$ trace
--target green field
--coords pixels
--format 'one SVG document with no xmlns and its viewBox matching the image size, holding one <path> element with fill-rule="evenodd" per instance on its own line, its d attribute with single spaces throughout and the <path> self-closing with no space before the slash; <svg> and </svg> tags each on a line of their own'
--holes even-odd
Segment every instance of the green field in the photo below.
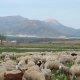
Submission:
<svg viewBox="0 0 80 80">
<path fill-rule="evenodd" d="M 75 44 L 65 43 L 67 44 L 63 43 L 18 43 L 16 44 L 8 44 L 0 45 L 0 53 L 3 52 L 38 52 L 51 51 L 80 51 L 80 44 Z"/>
</svg>

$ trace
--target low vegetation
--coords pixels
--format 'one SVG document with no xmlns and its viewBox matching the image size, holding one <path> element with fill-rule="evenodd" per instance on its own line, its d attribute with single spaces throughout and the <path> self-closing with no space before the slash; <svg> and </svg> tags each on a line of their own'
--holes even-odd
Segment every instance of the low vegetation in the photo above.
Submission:
<svg viewBox="0 0 80 80">
<path fill-rule="evenodd" d="M 0 52 L 39 52 L 42 51 L 40 52 L 49 51 L 80 51 L 80 44 L 71 44 L 57 43 L 18 43 L 14 44 L 8 44 L 0 45 Z"/>
</svg>

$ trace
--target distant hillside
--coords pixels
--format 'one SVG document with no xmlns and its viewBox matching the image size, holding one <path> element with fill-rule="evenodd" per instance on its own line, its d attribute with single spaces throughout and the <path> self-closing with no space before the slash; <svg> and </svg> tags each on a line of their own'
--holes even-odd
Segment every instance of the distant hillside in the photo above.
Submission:
<svg viewBox="0 0 80 80">
<path fill-rule="evenodd" d="M 12 35 L 16 35 L 20 34 L 25 35 L 29 35 L 41 37 L 75 37 L 79 36 L 80 38 L 80 33 L 79 32 L 80 30 L 74 29 L 63 25 L 57 21 L 55 20 L 48 20 L 44 21 L 36 20 L 30 20 L 26 18 L 19 16 L 9 16 L 5 17 L 0 17 L 0 33 L 2 33 Z"/>
</svg>

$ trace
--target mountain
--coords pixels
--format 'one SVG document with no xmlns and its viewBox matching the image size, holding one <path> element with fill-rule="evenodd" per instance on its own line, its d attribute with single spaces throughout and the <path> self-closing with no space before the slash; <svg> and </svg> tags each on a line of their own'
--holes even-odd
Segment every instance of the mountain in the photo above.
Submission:
<svg viewBox="0 0 80 80">
<path fill-rule="evenodd" d="M 2 33 L 10 35 L 29 35 L 27 36 L 31 35 L 29 36 L 45 37 L 80 37 L 80 33 L 79 32 L 80 30 L 79 30 L 69 27 L 63 25 L 56 20 L 51 20 L 51 19 L 43 21 L 37 20 L 31 20 L 27 18 L 25 18 L 21 16 L 8 16 L 4 17 L 0 17 L 0 33 Z"/>
</svg>

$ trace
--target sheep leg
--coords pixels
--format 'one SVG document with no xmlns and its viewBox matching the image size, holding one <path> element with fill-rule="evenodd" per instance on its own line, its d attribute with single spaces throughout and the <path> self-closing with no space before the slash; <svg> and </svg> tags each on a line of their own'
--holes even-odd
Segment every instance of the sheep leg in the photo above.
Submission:
<svg viewBox="0 0 80 80">
<path fill-rule="evenodd" d="M 67 80 L 70 80 L 70 76 L 68 74 L 67 76 Z"/>
<path fill-rule="evenodd" d="M 23 76 L 22 80 L 26 80 Z"/>
<path fill-rule="evenodd" d="M 71 76 L 71 80 L 76 80 L 76 77 L 75 76 Z"/>
</svg>

